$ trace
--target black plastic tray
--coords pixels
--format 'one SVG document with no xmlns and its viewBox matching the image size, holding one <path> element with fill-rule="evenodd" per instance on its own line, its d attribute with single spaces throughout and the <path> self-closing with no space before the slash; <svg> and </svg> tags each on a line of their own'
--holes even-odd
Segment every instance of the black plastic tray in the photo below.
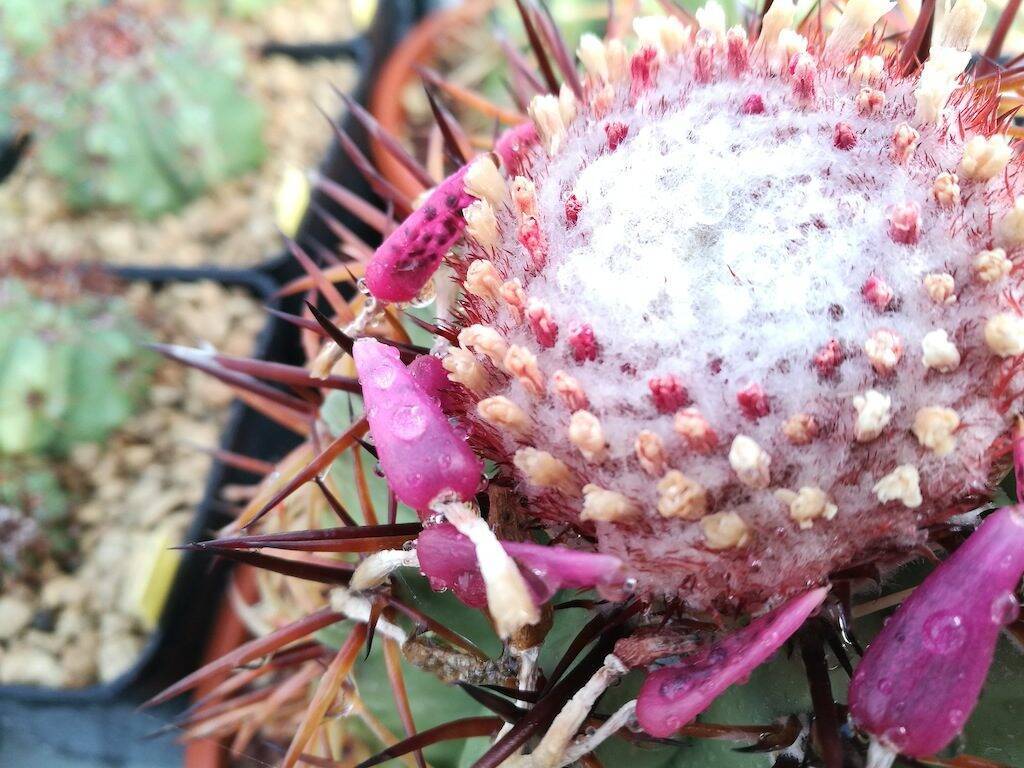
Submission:
<svg viewBox="0 0 1024 768">
<path fill-rule="evenodd" d="M 112 700 L 134 686 L 156 687 L 172 680 L 194 667 L 222 591 L 224 576 L 223 572 L 211 572 L 209 556 L 187 550 L 183 555 L 158 623 L 133 666 L 113 681 L 81 688 L 49 688 L 25 685 L 0 686 L 0 698 L 25 701 L 63 703 L 94 703 Z M 278 459 L 297 442 L 296 436 L 235 400 L 221 440 L 221 447 L 270 461 Z M 110 269 L 114 274 L 128 281 L 142 281 L 158 286 L 169 283 L 211 280 L 223 286 L 243 288 L 266 305 L 275 307 L 279 304 L 273 297 L 276 286 L 270 278 L 255 270 L 235 270 L 126 267 Z M 185 534 L 185 541 L 201 540 L 227 521 L 220 505 L 221 490 L 228 484 L 253 481 L 252 475 L 214 461 L 206 483 L 203 497 Z M 256 357 L 294 363 L 300 352 L 294 328 L 271 317 L 258 336 L 252 353 Z"/>
</svg>

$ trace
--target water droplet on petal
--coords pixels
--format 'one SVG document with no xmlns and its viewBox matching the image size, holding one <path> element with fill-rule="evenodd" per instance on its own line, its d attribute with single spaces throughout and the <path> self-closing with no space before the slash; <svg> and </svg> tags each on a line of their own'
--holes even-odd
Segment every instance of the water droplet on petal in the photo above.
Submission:
<svg viewBox="0 0 1024 768">
<path fill-rule="evenodd" d="M 428 306 L 434 302 L 437 296 L 437 292 L 435 284 L 433 280 L 428 280 L 420 290 L 418 294 L 409 302 L 411 307 L 416 308 L 423 308 Z"/>
<path fill-rule="evenodd" d="M 893 689 L 893 684 L 891 680 L 887 678 L 883 678 L 877 682 L 877 687 L 878 691 L 884 695 L 888 695 L 892 693 Z"/>
<path fill-rule="evenodd" d="M 963 710 L 956 708 L 950 710 L 948 717 L 949 722 L 953 727 L 960 728 L 966 720 L 966 716 Z"/>
<path fill-rule="evenodd" d="M 951 611 L 943 611 L 934 614 L 925 621 L 923 628 L 924 633 L 923 644 L 928 650 L 941 655 L 948 655 L 958 650 L 965 641 L 967 632 L 961 616 Z"/>
<path fill-rule="evenodd" d="M 993 602 L 991 608 L 991 618 L 993 623 L 1000 626 L 1004 626 L 1016 621 L 1020 614 L 1020 605 L 1015 595 L 1008 592 L 996 598 Z"/>
<path fill-rule="evenodd" d="M 372 384 L 380 389 L 387 389 L 391 387 L 396 378 L 396 371 L 394 367 L 389 365 L 381 365 L 371 369 L 369 376 Z"/>
<path fill-rule="evenodd" d="M 399 407 L 393 414 L 390 425 L 394 435 L 401 439 L 410 440 L 418 438 L 426 431 L 427 421 L 420 406 L 413 404 Z"/>
</svg>

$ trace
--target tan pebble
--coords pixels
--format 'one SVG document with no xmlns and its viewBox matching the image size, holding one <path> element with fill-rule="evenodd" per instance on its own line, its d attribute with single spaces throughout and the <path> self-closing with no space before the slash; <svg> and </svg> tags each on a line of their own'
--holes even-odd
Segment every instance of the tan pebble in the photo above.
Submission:
<svg viewBox="0 0 1024 768">
<path fill-rule="evenodd" d="M 64 679 L 63 672 L 59 663 L 53 655 L 41 649 L 18 645 L 11 645 L 4 654 L 0 666 L 0 682 L 7 685 L 21 684 L 60 687 Z"/>
<path fill-rule="evenodd" d="M 127 633 L 122 635 L 105 636 L 100 645 L 97 660 L 99 679 L 103 682 L 109 682 L 128 670 L 134 663 L 141 650 L 141 639 Z"/>
<path fill-rule="evenodd" d="M 41 595 L 41 602 L 44 607 L 51 608 L 74 605 L 79 605 L 85 600 L 88 590 L 84 582 L 77 578 L 70 576 L 64 576 L 52 580 L 44 585 Z M 122 551 L 121 556 L 125 555 Z"/>
<path fill-rule="evenodd" d="M 29 625 L 35 612 L 31 604 L 21 599 L 11 596 L 1 596 L 0 601 L 0 640 L 9 640 L 17 636 Z"/>
</svg>

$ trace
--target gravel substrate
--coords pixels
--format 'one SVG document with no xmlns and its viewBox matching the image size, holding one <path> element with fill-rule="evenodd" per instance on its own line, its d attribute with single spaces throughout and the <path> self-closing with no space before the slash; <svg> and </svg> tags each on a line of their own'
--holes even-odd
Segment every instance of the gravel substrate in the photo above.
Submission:
<svg viewBox="0 0 1024 768">
<path fill-rule="evenodd" d="M 169 362 L 160 363 L 145 406 L 104 444 L 81 446 L 69 457 L 67 471 L 86 492 L 73 503 L 72 522 L 78 545 L 77 568 L 63 573 L 54 561 L 44 564 L 35 581 L 4 584 L 0 594 L 0 684 L 27 684 L 57 687 L 77 687 L 111 680 L 134 664 L 148 633 L 140 606 L 139 590 L 148 582 L 155 556 L 179 542 L 201 496 L 211 460 L 194 446 L 216 446 L 227 415 L 231 394 L 225 386 L 197 372 Z M 172 284 L 156 291 L 146 284 L 131 284 L 126 295 L 136 312 L 150 323 L 155 337 L 163 342 L 192 345 L 207 341 L 228 354 L 249 355 L 265 318 L 257 301 L 241 290 L 205 282 Z"/>
<path fill-rule="evenodd" d="M 338 111 L 338 99 L 330 88 L 352 89 L 357 73 L 355 65 L 347 61 L 320 61 L 300 64 L 280 56 L 261 59 L 254 54 L 264 41 L 303 42 L 342 40 L 354 34 L 347 3 L 336 0 L 281 0 L 250 21 L 225 20 L 220 25 L 234 33 L 253 51 L 246 74 L 248 85 L 265 111 L 264 139 L 267 146 L 267 159 L 258 170 L 219 186 L 176 213 L 143 222 L 121 211 L 93 211 L 76 215 L 64 206 L 59 182 L 44 175 L 31 153 L 0 188 L 0 250 L 15 245 L 24 250 L 41 250 L 55 258 L 138 264 L 187 266 L 206 265 L 232 266 L 257 264 L 282 250 L 274 219 L 274 196 L 287 168 L 312 169 L 318 164 L 332 136 L 330 127 L 316 108 L 317 103 L 330 112 Z"/>
</svg>

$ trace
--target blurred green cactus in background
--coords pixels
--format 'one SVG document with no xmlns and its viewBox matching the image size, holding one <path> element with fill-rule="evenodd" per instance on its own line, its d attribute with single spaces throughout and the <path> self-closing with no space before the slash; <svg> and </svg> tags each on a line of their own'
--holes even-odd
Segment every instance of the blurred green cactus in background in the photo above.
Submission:
<svg viewBox="0 0 1024 768">
<path fill-rule="evenodd" d="M 148 218 L 179 208 L 211 186 L 260 165 L 264 156 L 261 108 L 241 90 L 244 56 L 238 42 L 214 30 L 206 19 L 181 17 L 148 11 L 139 3 L 118 2 L 83 11 L 73 7 L 65 24 L 54 30 L 37 54 L 17 57 L 14 113 L 36 135 L 42 167 L 65 182 L 67 200 L 73 207 L 120 206 Z"/>
<path fill-rule="evenodd" d="M 55 473 L 48 467 L 37 461 L 4 458 L 0 462 L 0 584 L 4 574 L 20 574 L 32 566 L 33 561 L 46 554 L 61 556 L 73 551 L 73 540 L 68 531 L 68 499 Z"/>
<path fill-rule="evenodd" d="M 146 339 L 143 330 L 119 300 L 85 294 L 66 300 L 37 299 L 22 280 L 10 279 L 0 283 L 0 456 L 65 452 L 76 443 L 102 441 L 134 412 L 144 393 L 154 367 L 153 355 L 138 345 Z"/>
</svg>

